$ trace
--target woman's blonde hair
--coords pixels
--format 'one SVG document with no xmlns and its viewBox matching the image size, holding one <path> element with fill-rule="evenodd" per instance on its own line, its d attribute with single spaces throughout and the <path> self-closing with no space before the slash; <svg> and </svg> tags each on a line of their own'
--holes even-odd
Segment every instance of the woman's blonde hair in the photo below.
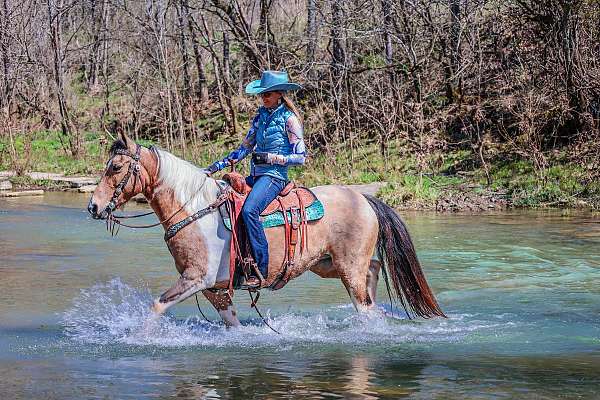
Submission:
<svg viewBox="0 0 600 400">
<path fill-rule="evenodd" d="M 282 93 L 282 101 L 288 109 L 296 115 L 302 125 L 303 125 L 303 120 L 299 110 L 292 100 L 291 99 L 286 93 Z"/>
</svg>

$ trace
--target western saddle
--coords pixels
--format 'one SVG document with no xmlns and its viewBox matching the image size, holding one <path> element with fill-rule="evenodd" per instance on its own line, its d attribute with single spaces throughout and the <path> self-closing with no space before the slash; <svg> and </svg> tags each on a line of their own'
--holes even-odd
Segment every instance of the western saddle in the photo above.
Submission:
<svg viewBox="0 0 600 400">
<path fill-rule="evenodd" d="M 278 212 L 283 213 L 285 233 L 285 253 L 281 273 L 268 288 L 277 290 L 283 287 L 289 279 L 289 267 L 293 266 L 298 244 L 298 236 L 300 235 L 300 247 L 299 251 L 300 257 L 308 245 L 306 208 L 316 201 L 316 196 L 306 187 L 297 186 L 293 181 L 286 185 L 277 198 L 273 200 L 261 214 L 262 217 Z M 247 279 L 254 271 L 261 280 L 261 288 L 268 282 L 267 276 L 263 278 L 257 270 L 256 265 L 252 257 L 245 227 L 240 214 L 245 200 L 252 188 L 246 184 L 245 178 L 240 174 L 233 171 L 224 175 L 224 179 L 232 188 L 227 202 L 227 206 L 230 219 L 232 236 L 230 252 L 230 269 L 229 292 L 232 296 L 234 287 L 239 287 L 242 276 Z"/>
</svg>

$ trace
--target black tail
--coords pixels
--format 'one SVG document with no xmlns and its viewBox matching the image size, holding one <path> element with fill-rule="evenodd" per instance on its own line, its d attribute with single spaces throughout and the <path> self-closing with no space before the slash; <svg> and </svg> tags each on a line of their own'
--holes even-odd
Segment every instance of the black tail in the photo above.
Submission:
<svg viewBox="0 0 600 400">
<path fill-rule="evenodd" d="M 408 305 L 415 315 L 426 318 L 437 316 L 446 317 L 437 302 L 433 293 L 428 285 L 415 251 L 412 241 L 405 225 L 395 210 L 375 197 L 368 195 L 364 195 L 377 215 L 379 225 L 378 248 L 381 259 L 384 277 L 388 286 L 386 270 L 391 278 L 397 297 L 406 311 Z"/>
</svg>

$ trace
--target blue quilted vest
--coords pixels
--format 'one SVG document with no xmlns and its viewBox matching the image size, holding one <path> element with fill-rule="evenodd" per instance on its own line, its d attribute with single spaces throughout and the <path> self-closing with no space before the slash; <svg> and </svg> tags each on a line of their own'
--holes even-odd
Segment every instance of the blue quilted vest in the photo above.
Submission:
<svg viewBox="0 0 600 400">
<path fill-rule="evenodd" d="M 264 152 L 287 156 L 290 154 L 290 145 L 288 136 L 286 130 L 286 123 L 292 112 L 287 109 L 284 104 L 280 104 L 271 114 L 265 107 L 260 107 L 258 111 L 259 115 L 258 128 L 256 134 L 256 143 L 255 152 Z M 283 165 L 273 164 L 261 164 L 255 165 L 251 161 L 251 174 L 254 176 L 267 175 L 287 181 L 288 179 L 288 167 Z"/>
</svg>

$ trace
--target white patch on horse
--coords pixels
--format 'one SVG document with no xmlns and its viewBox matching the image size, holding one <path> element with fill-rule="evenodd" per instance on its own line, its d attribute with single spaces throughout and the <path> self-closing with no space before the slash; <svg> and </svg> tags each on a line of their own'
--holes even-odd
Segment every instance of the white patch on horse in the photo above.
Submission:
<svg viewBox="0 0 600 400">
<path fill-rule="evenodd" d="M 220 189 L 216 181 L 207 177 L 203 170 L 184 160 L 178 158 L 168 152 L 157 149 L 160 164 L 159 169 L 158 184 L 172 189 L 178 202 L 182 205 L 189 201 L 185 208 L 188 213 L 192 214 L 206 207 L 217 198 Z M 231 235 L 224 225 L 220 213 L 216 211 L 194 222 L 193 226 L 202 236 L 207 247 L 209 263 L 206 275 L 203 282 L 206 288 L 213 287 L 216 282 L 229 279 L 229 250 Z"/>
<path fill-rule="evenodd" d="M 218 310 L 218 312 L 222 319 L 225 323 L 227 326 L 236 327 L 241 325 L 237 317 L 236 312 L 233 305 L 231 305 L 225 310 Z"/>
<path fill-rule="evenodd" d="M 160 297 L 155 299 L 154 303 L 152 308 L 154 312 L 160 314 L 164 313 L 167 309 L 176 304 L 186 299 L 195 293 L 203 289 L 202 286 L 203 285 L 202 280 L 199 280 L 193 284 L 186 290 L 178 295 L 172 300 L 164 303 L 160 301 Z"/>
</svg>

